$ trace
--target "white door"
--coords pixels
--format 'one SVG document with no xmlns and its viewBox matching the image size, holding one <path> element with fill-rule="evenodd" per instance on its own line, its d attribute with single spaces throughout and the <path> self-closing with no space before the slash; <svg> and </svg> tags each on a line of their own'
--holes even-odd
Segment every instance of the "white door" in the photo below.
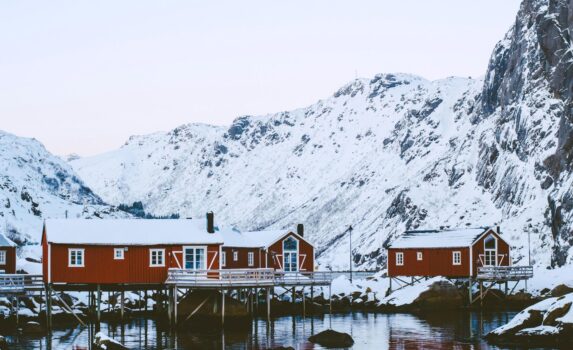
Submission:
<svg viewBox="0 0 573 350">
<path fill-rule="evenodd" d="M 191 270 L 206 270 L 206 247 L 184 247 L 184 268 Z"/>
</svg>

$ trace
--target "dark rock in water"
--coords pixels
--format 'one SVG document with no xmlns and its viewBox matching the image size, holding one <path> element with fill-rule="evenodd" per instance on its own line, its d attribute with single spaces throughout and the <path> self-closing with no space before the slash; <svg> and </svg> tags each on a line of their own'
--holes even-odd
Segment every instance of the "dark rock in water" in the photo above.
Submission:
<svg viewBox="0 0 573 350">
<path fill-rule="evenodd" d="M 110 350 L 124 350 L 128 349 L 125 346 L 111 338 L 101 332 L 98 332 L 95 336 L 94 343 L 95 349 Z"/>
<path fill-rule="evenodd" d="M 310 342 L 318 344 L 325 347 L 338 348 L 343 348 L 350 347 L 354 344 L 354 340 L 349 334 L 345 333 L 338 332 L 333 330 L 326 330 L 310 337 L 308 339 Z"/>
<path fill-rule="evenodd" d="M 444 281 L 439 281 L 432 284 L 429 289 L 421 293 L 416 299 L 413 304 L 418 308 L 426 310 L 445 309 L 460 308 L 464 303 L 464 298 L 457 287 L 450 282 Z"/>
<path fill-rule="evenodd" d="M 289 346 L 289 347 L 280 346 L 278 347 L 272 348 L 272 350 L 295 350 L 294 348 Z"/>
<path fill-rule="evenodd" d="M 46 331 L 45 330 L 40 324 L 40 323 L 32 321 L 28 321 L 30 322 L 25 323 L 22 328 L 22 332 L 26 334 L 42 334 Z"/>
<path fill-rule="evenodd" d="M 573 292 L 573 288 L 563 284 L 560 284 L 551 290 L 551 296 L 555 297 L 559 297 Z"/>
<path fill-rule="evenodd" d="M 8 346 L 7 342 L 3 336 L 0 336 L 0 350 L 8 350 Z"/>
</svg>

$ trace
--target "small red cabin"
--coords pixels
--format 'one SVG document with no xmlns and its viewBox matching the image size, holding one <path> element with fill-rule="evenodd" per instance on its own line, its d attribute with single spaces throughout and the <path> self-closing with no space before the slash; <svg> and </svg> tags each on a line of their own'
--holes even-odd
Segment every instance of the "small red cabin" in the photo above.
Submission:
<svg viewBox="0 0 573 350">
<path fill-rule="evenodd" d="M 303 237 L 302 225 L 299 225 L 297 232 L 286 230 L 243 232 L 236 231 L 232 232 L 227 231 L 222 234 L 224 239 L 224 244 L 222 248 L 222 267 L 226 269 L 249 268 L 270 268 L 286 272 L 314 272 L 314 247 L 307 241 Z"/>
<path fill-rule="evenodd" d="M 4 235 L 5 234 L 0 233 L 0 274 L 12 274 L 16 273 L 16 244 Z"/>
<path fill-rule="evenodd" d="M 476 276 L 479 267 L 488 266 L 511 266 L 510 245 L 502 238 L 500 232 L 490 228 L 472 228 L 470 229 L 454 229 L 440 230 L 408 231 L 402 236 L 393 242 L 388 249 L 388 276 L 435 276 L 458 277 L 471 277 Z"/>
</svg>

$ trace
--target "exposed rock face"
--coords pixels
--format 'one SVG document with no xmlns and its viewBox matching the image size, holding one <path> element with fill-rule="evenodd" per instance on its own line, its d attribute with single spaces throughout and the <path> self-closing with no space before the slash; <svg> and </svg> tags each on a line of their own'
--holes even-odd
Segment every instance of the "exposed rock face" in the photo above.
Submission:
<svg viewBox="0 0 573 350">
<path fill-rule="evenodd" d="M 573 164 L 572 64 L 571 35 L 573 4 L 571 0 L 524 0 L 513 27 L 494 49 L 483 81 L 453 78 L 435 81 L 404 74 L 380 74 L 370 79 L 358 79 L 341 88 L 332 96 L 305 108 L 263 116 L 242 116 L 229 127 L 185 125 L 166 133 L 132 137 L 122 149 L 101 156 L 74 160 L 71 164 L 105 201 L 115 204 L 142 201 L 147 212 L 162 216 L 178 212 L 183 216 L 200 216 L 213 209 L 221 221 L 246 229 L 292 227 L 301 221 L 306 225 L 309 238 L 318 245 L 318 260 L 324 267 L 347 268 L 348 224 L 353 226 L 354 262 L 365 269 L 385 265 L 384 246 L 407 229 L 420 227 L 501 225 L 505 236 L 515 247 L 513 258 L 518 261 L 527 256 L 527 235 L 531 234 L 533 261 L 550 266 L 559 266 L 573 261 Z"/>
</svg>

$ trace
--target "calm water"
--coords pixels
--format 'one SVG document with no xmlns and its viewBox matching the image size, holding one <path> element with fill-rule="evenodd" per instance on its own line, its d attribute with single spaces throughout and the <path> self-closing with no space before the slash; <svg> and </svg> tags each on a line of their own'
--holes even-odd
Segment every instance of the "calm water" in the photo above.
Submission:
<svg viewBox="0 0 573 350">
<path fill-rule="evenodd" d="M 457 313 L 421 316 L 405 314 L 384 314 L 362 313 L 328 315 L 317 317 L 282 317 L 273 319 L 268 326 L 265 320 L 255 320 L 251 329 L 240 331 L 227 328 L 224 333 L 217 331 L 208 332 L 180 331 L 176 333 L 157 329 L 153 320 L 143 319 L 136 319 L 125 325 L 102 324 L 101 330 L 130 348 L 137 349 L 263 349 L 281 346 L 292 346 L 296 349 L 322 349 L 305 340 L 311 335 L 331 327 L 335 330 L 350 333 L 356 341 L 353 349 L 500 349 L 489 345 L 481 339 L 482 335 L 512 318 L 515 313 L 511 312 L 494 313 L 458 312 Z M 14 349 L 89 349 L 94 329 L 76 327 L 75 329 L 54 330 L 51 337 L 8 336 L 8 340 Z"/>
</svg>

